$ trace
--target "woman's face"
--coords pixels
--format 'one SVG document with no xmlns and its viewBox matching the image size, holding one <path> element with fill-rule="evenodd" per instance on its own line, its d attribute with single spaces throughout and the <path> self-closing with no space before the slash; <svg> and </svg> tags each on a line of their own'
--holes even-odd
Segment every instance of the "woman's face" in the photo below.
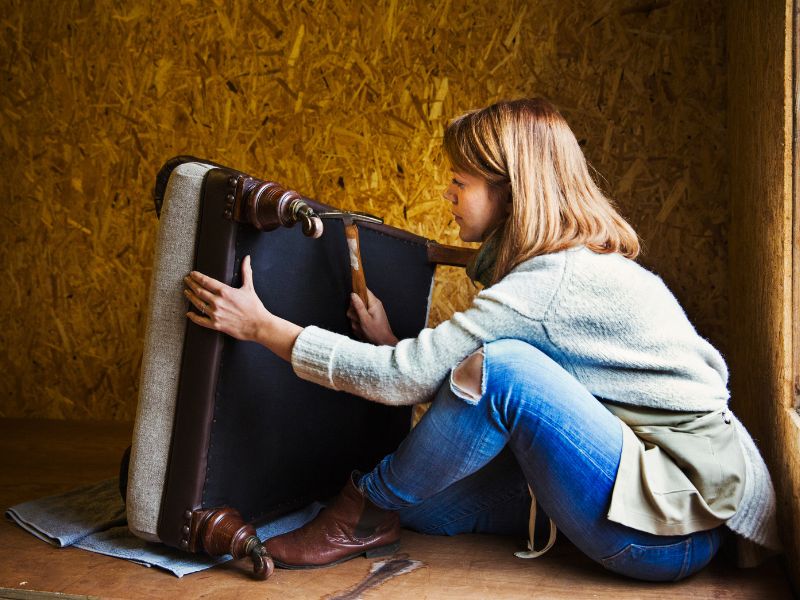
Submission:
<svg viewBox="0 0 800 600">
<path fill-rule="evenodd" d="M 460 239 L 466 242 L 480 242 L 508 215 L 507 203 L 500 192 L 493 188 L 482 178 L 472 175 L 452 170 L 452 178 L 442 196 L 451 203 L 451 210 L 456 222 L 460 226 L 459 235 Z"/>
</svg>

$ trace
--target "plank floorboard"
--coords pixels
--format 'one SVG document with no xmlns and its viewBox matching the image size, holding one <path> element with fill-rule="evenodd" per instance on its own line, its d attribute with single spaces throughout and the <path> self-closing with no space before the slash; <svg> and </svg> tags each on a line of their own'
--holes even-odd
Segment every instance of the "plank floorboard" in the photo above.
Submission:
<svg viewBox="0 0 800 600">
<path fill-rule="evenodd" d="M 547 598 L 575 600 L 579 598 L 630 598 L 659 599 L 667 597 L 686 599 L 714 598 L 779 600 L 793 597 L 780 562 L 774 560 L 755 570 L 737 570 L 719 558 L 699 574 L 677 584 L 647 584 L 612 575 L 584 557 L 562 537 L 548 557 L 527 562 L 513 557 L 519 541 L 491 535 L 429 536 L 404 531 L 402 551 L 425 565 L 416 571 L 395 578 L 364 594 L 364 598 L 398 599 Z M 238 598 L 255 594 L 259 598 L 294 599 L 331 598 L 364 580 L 373 561 L 361 558 L 328 569 L 301 571 L 278 570 L 268 582 L 257 582 L 246 577 L 246 563 L 229 563 L 179 579 L 158 569 L 149 569 L 124 561 L 76 549 L 54 549 L 5 520 L 0 525 L 0 598 L 45 598 L 54 593 L 80 597 L 125 598 Z M 82 484 L 116 476 L 119 458 L 130 440 L 131 424 L 123 423 L 0 419 L 0 506 L 4 509 L 20 502 L 65 491 Z"/>
</svg>

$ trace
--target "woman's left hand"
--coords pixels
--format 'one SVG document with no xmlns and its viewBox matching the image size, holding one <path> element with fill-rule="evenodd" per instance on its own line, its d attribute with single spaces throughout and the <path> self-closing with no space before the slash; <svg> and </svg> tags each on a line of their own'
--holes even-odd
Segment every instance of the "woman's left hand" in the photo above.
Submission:
<svg viewBox="0 0 800 600">
<path fill-rule="evenodd" d="M 199 310 L 201 314 L 189 311 L 186 316 L 196 324 L 207 328 L 225 333 L 239 340 L 255 341 L 273 316 L 264 306 L 254 290 L 250 256 L 246 256 L 242 262 L 242 286 L 238 289 L 229 286 L 213 278 L 194 271 L 184 278 L 185 288 L 184 293 L 191 303 Z"/>
</svg>

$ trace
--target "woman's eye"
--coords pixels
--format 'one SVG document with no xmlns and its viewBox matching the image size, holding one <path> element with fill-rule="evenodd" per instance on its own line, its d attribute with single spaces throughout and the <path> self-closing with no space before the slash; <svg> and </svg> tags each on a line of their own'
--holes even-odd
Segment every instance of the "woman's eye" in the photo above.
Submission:
<svg viewBox="0 0 800 600">
<path fill-rule="evenodd" d="M 463 189 L 465 184 L 462 182 L 454 178 L 451 180 L 452 184 L 456 185 L 459 189 Z"/>
</svg>

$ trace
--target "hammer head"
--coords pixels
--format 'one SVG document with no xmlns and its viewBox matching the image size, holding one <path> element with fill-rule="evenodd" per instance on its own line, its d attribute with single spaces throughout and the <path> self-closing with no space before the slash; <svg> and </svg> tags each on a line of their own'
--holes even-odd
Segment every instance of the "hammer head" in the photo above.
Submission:
<svg viewBox="0 0 800 600">
<path fill-rule="evenodd" d="M 331 212 L 317 213 L 317 216 L 324 219 L 341 219 L 345 225 L 351 225 L 357 222 L 367 222 L 379 224 L 383 224 L 383 219 L 367 213 L 358 211 L 349 212 L 343 211 L 329 211 Z"/>
</svg>

